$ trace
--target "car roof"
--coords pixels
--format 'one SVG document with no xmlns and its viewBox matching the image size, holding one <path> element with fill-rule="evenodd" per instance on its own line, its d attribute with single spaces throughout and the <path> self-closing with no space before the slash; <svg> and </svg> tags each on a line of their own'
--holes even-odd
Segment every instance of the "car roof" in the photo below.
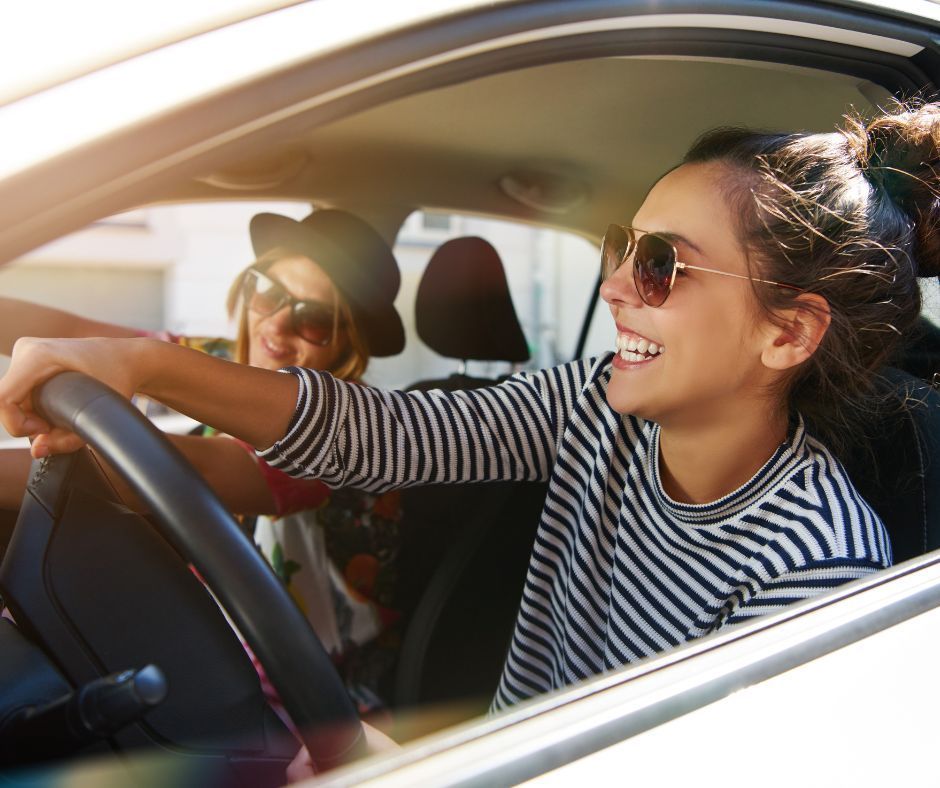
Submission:
<svg viewBox="0 0 940 788">
<path fill-rule="evenodd" d="M 747 14 L 729 13 L 725 3 L 704 3 L 691 15 L 683 4 L 577 4 L 577 15 L 562 3 L 421 3 L 405 11 L 382 8 L 363 20 L 361 7 L 317 0 L 196 36 L 0 108 L 0 122 L 9 141 L 0 151 L 0 198 L 0 235 L 0 258 L 9 258 L 101 215 L 148 202 L 206 199 L 290 198 L 354 209 L 392 238 L 408 212 L 418 207 L 462 211 L 562 227 L 596 238 L 609 221 L 626 221 L 656 177 L 675 164 L 695 136 L 718 123 L 797 130 L 826 130 L 847 110 L 868 111 L 891 94 L 927 81 L 917 60 L 930 41 L 923 29 L 881 18 L 808 5 L 800 19 L 778 3 L 766 3 Z M 58 112 L 70 120 L 47 130 L 41 120 Z"/>
<path fill-rule="evenodd" d="M 407 96 L 297 134 L 274 149 L 248 150 L 229 166 L 175 185 L 173 199 L 207 199 L 233 192 L 302 199 L 354 208 L 380 225 L 403 219 L 413 209 L 424 208 L 503 217 L 564 227 L 588 236 L 598 236 L 610 221 L 627 222 L 654 181 L 678 162 L 696 137 L 709 128 L 728 123 L 770 129 L 830 130 L 845 111 L 865 111 L 889 98 L 887 90 L 865 80 L 803 68 L 689 58 L 673 62 L 657 58 L 615 56 L 540 65 L 482 77 L 459 84 Z M 771 104 L 759 100 L 769 93 L 777 97 Z"/>
<path fill-rule="evenodd" d="M 132 4 L 110 0 L 91 0 L 78 4 L 61 3 L 56 0 L 33 0 L 4 10 L 0 37 L 0 104 L 7 103 L 155 49 L 280 8 L 295 4 L 301 0 L 205 0 L 195 3 L 184 0 L 166 0 L 158 4 Z"/>
</svg>

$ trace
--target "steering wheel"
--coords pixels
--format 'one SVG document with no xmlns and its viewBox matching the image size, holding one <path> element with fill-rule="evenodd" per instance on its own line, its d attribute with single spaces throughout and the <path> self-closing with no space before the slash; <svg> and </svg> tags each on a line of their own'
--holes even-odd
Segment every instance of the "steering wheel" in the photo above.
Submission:
<svg viewBox="0 0 940 788">
<path fill-rule="evenodd" d="M 45 382 L 37 396 L 38 409 L 54 424 L 75 432 L 116 469 L 151 512 L 158 531 L 202 576 L 259 660 L 303 740 L 318 771 L 352 759 L 364 752 L 364 736 L 359 718 L 334 667 L 310 625 L 257 550 L 243 534 L 229 512 L 183 456 L 130 402 L 102 383 L 78 372 L 64 372 Z"/>
</svg>

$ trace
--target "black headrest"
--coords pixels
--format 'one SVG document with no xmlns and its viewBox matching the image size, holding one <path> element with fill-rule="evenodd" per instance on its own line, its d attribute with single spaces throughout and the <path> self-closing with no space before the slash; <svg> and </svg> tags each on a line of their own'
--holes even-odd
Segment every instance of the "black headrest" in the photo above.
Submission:
<svg viewBox="0 0 940 788">
<path fill-rule="evenodd" d="M 416 327 L 418 335 L 432 350 L 446 357 L 464 360 L 523 362 L 529 360 L 529 350 L 512 302 L 503 265 L 497 252 L 489 243 L 479 237 L 465 237 L 448 241 L 434 253 L 424 273 L 418 289 L 415 305 Z"/>
</svg>

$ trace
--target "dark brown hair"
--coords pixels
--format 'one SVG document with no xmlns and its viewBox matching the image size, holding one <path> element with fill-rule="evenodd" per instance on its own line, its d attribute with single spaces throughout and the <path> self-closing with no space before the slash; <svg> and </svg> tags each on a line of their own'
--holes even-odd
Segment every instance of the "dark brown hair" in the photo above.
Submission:
<svg viewBox="0 0 940 788">
<path fill-rule="evenodd" d="M 859 430 L 862 415 L 877 404 L 877 372 L 894 358 L 903 340 L 912 334 L 921 310 L 917 277 L 940 273 L 940 209 L 938 171 L 940 164 L 940 104 L 902 104 L 868 122 L 854 116 L 833 133 L 768 133 L 738 128 L 714 129 L 695 142 L 683 163 L 722 163 L 727 169 L 719 185 L 739 223 L 739 234 L 750 265 L 763 278 L 795 285 L 798 289 L 824 297 L 832 320 L 816 352 L 787 379 L 781 395 L 792 410 L 806 416 L 818 436 L 838 453 Z M 785 309 L 814 307 L 795 290 L 754 283 L 758 305 L 771 319 Z"/>
</svg>

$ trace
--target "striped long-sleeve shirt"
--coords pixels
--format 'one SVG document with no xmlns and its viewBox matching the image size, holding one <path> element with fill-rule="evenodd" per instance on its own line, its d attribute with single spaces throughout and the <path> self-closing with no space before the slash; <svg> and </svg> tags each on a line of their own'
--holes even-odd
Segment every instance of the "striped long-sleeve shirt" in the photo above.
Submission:
<svg viewBox="0 0 940 788">
<path fill-rule="evenodd" d="M 890 565 L 892 551 L 882 523 L 854 488 L 837 460 L 799 425 L 749 482 L 715 502 L 695 506 L 670 499 L 663 489 L 658 468 L 659 426 L 614 412 L 606 402 L 610 355 L 535 373 L 520 373 L 497 387 L 458 392 L 387 392 L 337 381 L 325 373 L 291 368 L 300 381 L 297 409 L 285 437 L 261 454 L 267 461 L 295 476 L 317 476 L 330 485 L 353 485 L 376 491 L 418 483 L 496 480 L 549 480 L 549 487 L 534 546 L 514 634 L 494 704 L 498 708 L 657 653 L 725 626 L 772 611 Z"/>
</svg>

